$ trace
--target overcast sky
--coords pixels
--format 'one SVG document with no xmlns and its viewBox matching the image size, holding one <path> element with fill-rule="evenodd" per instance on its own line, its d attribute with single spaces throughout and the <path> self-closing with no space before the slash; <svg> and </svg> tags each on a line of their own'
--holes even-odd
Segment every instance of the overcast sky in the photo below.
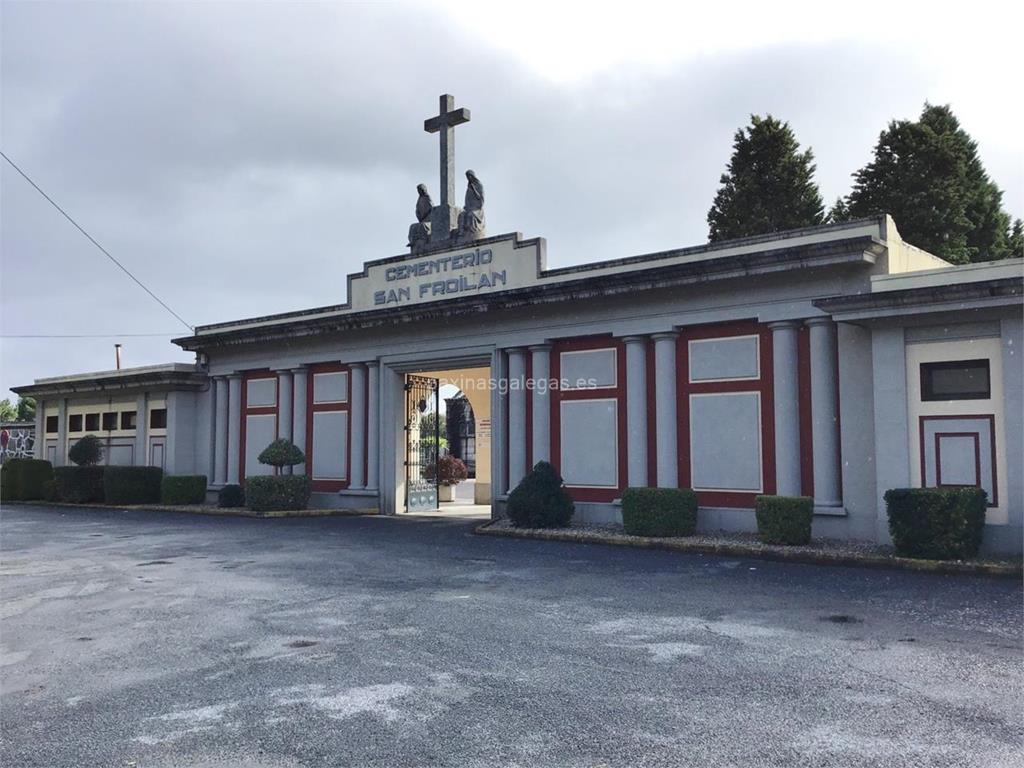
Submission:
<svg viewBox="0 0 1024 768">
<path fill-rule="evenodd" d="M 1011 215 L 1024 216 L 1024 107 L 1019 96 L 1021 11 L 1007 3 L 936 4 L 903 10 L 894 2 L 845 4 L 835 15 L 822 3 L 718 3 L 704 10 L 630 1 L 605 14 L 598 6 L 516 3 L 503 9 L 479 2 L 391 4 L 199 3 L 74 4 L 2 2 L 2 149 L 116 256 L 193 325 L 344 302 L 347 275 L 364 261 L 402 253 L 420 181 L 437 197 L 437 139 L 421 130 L 444 91 L 472 110 L 472 122 L 456 130 L 457 172 L 473 168 L 486 186 L 488 231 L 547 237 L 550 267 L 624 256 L 706 242 L 706 214 L 730 152 L 733 132 L 753 113 L 771 113 L 790 122 L 802 144 L 816 152 L 819 184 L 827 201 L 849 190 L 850 174 L 867 161 L 879 132 L 891 118 L 916 118 L 924 102 L 949 103 L 972 135 Z M 2 176 L 0 392 L 40 377 L 113 368 L 113 342 L 123 342 L 126 366 L 192 359 L 167 341 L 187 331 L 110 263 L 4 162 Z M 17 339 L 24 334 L 122 334 L 96 339 Z"/>
</svg>

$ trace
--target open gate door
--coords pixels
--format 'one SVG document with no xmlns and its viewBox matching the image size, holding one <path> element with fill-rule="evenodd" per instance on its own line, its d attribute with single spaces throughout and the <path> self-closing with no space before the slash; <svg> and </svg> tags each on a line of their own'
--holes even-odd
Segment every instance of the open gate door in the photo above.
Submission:
<svg viewBox="0 0 1024 768">
<path fill-rule="evenodd" d="M 438 482 L 437 461 L 439 457 L 440 433 L 439 402 L 439 379 L 411 375 L 407 375 L 405 387 L 406 397 L 405 425 L 406 453 L 406 512 L 438 510 Z"/>
</svg>

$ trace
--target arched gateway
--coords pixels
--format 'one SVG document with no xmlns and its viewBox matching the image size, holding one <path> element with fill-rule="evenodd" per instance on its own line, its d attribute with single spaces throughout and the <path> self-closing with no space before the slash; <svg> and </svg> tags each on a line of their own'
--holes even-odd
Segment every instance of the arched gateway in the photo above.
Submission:
<svg viewBox="0 0 1024 768">
<path fill-rule="evenodd" d="M 407 254 L 367 261 L 360 273 L 349 276 L 346 304 L 205 326 L 174 343 L 197 354 L 197 363 L 44 379 L 14 391 L 38 398 L 35 453 L 63 464 L 70 444 L 88 430 L 104 435 L 121 463 L 160 464 L 169 472 L 208 474 L 212 491 L 263 469 L 254 458 L 274 437 L 288 437 L 305 450 L 317 505 L 402 511 L 409 502 L 409 383 L 459 372 L 480 378 L 475 402 L 478 473 L 486 461 L 485 502 L 500 516 L 507 496 L 534 462 L 547 459 L 558 467 L 584 521 L 617 520 L 621 493 L 628 485 L 695 488 L 704 527 L 753 530 L 753 502 L 758 493 L 800 494 L 814 497 L 816 535 L 881 540 L 888 538 L 882 494 L 890 487 L 966 484 L 984 487 L 990 500 L 985 543 L 990 550 L 1021 551 L 1022 485 L 1022 431 L 1022 268 L 1020 260 L 955 267 L 904 242 L 888 216 L 548 270 L 543 239 L 485 232 L 483 182 L 470 174 L 463 208 L 455 204 L 454 127 L 471 119 L 443 95 L 440 112 L 424 128 L 440 135 L 440 204 L 421 185 Z"/>
</svg>

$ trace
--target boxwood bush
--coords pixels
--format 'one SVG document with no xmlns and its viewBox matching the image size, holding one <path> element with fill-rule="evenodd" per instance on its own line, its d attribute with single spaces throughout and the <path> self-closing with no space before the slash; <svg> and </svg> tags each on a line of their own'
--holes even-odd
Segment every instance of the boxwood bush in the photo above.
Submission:
<svg viewBox="0 0 1024 768">
<path fill-rule="evenodd" d="M 0 499 L 6 501 L 29 500 L 39 500 L 45 498 L 44 484 L 53 479 L 53 468 L 49 461 L 30 458 L 11 458 L 6 461 L 0 470 Z"/>
<path fill-rule="evenodd" d="M 760 495 L 755 498 L 755 510 L 758 534 L 765 543 L 792 545 L 804 545 L 810 543 L 813 514 L 813 499 L 809 497 L 796 497 L 769 495 Z"/>
<path fill-rule="evenodd" d="M 251 511 L 262 511 L 301 510 L 307 507 L 312 492 L 309 475 L 279 475 L 277 476 L 251 476 L 246 478 L 245 498 L 247 506 Z"/>
<path fill-rule="evenodd" d="M 622 496 L 622 513 L 623 523 L 626 533 L 639 536 L 666 537 L 686 536 L 694 534 L 696 530 L 698 505 L 696 493 L 689 489 L 659 488 L 626 488 Z"/>
<path fill-rule="evenodd" d="M 190 505 L 203 504 L 206 498 L 207 480 L 206 475 L 177 475 L 163 477 L 161 489 L 161 503 L 171 505 Z"/>
<path fill-rule="evenodd" d="M 238 508 L 245 506 L 245 494 L 243 489 L 238 484 L 226 484 L 218 492 L 218 508 Z"/>
<path fill-rule="evenodd" d="M 547 528 L 564 527 L 568 525 L 575 511 L 573 500 L 564 486 L 563 479 L 553 465 L 544 461 L 537 463 L 521 482 L 509 495 L 506 507 L 507 514 L 515 527 Z"/>
<path fill-rule="evenodd" d="M 105 501 L 104 486 L 104 466 L 67 466 L 54 468 L 54 482 L 53 493 L 55 501 L 74 503 L 100 503 Z"/>
<path fill-rule="evenodd" d="M 112 504 L 139 504 L 158 503 L 161 498 L 162 469 L 158 467 L 108 466 L 104 468 L 103 483 L 105 502 Z"/>
<path fill-rule="evenodd" d="M 909 488 L 888 490 L 884 496 L 887 507 L 890 531 L 897 554 L 905 556 L 932 559 L 966 559 L 976 556 L 981 543 L 988 497 L 984 490 L 973 487 L 951 488 Z"/>
</svg>

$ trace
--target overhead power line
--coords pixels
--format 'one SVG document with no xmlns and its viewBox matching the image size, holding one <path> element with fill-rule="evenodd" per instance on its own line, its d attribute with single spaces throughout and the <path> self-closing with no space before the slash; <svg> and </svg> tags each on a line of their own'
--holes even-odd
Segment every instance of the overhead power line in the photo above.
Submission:
<svg viewBox="0 0 1024 768">
<path fill-rule="evenodd" d="M 166 303 L 162 300 L 98 242 L 80 225 L 16 164 L 4 153 L 0 150 L 0 155 L 45 199 L 110 260 L 150 296 L 191 331 L 194 331 L 194 327 L 186 321 Z"/>
</svg>

